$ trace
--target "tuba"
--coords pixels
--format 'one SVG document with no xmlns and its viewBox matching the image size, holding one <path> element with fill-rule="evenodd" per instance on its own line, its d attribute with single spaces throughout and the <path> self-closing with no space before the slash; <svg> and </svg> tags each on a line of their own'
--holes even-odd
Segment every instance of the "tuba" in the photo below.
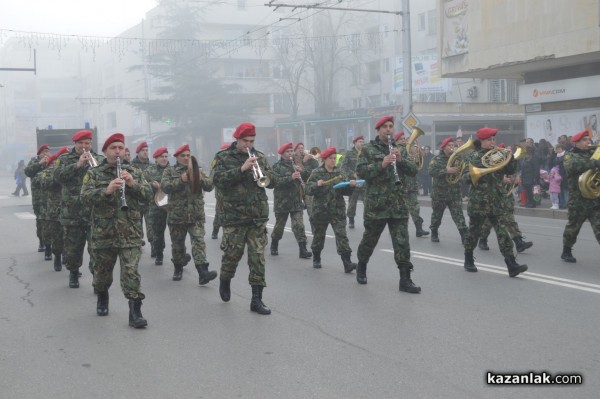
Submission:
<svg viewBox="0 0 600 399">
<path fill-rule="evenodd" d="M 406 147 L 408 153 L 410 157 L 417 165 L 417 169 L 420 170 L 423 168 L 424 160 L 423 155 L 418 144 L 414 144 L 417 138 L 425 134 L 423 130 L 422 130 L 417 127 L 413 127 L 412 133 L 407 142 Z"/>
<path fill-rule="evenodd" d="M 462 145 L 453 152 L 449 158 L 447 165 L 447 167 L 456 167 L 460 169 L 459 173 L 452 175 L 446 175 L 446 181 L 450 184 L 454 184 L 458 183 L 460 179 L 466 165 L 463 159 L 457 157 L 463 152 L 470 149 L 474 149 L 474 143 L 471 137 L 470 137 L 467 142 Z"/>
<path fill-rule="evenodd" d="M 597 168 L 593 168 L 586 171 L 578 177 L 578 185 L 582 195 L 585 198 L 591 199 L 595 199 L 600 198 L 600 172 Z M 596 149 L 591 158 L 593 160 L 600 160 L 600 146 L 596 146 Z"/>
<path fill-rule="evenodd" d="M 469 171 L 473 185 L 477 185 L 480 178 L 485 175 L 500 170 L 510 163 L 513 157 L 512 153 L 510 150 L 494 147 L 483 155 L 481 159 L 484 168 L 478 168 L 469 163 Z"/>
</svg>

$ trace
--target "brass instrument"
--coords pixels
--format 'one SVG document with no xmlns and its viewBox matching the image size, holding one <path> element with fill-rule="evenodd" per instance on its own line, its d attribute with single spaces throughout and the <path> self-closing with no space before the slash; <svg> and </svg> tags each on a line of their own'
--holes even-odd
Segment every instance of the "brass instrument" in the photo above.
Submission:
<svg viewBox="0 0 600 399">
<path fill-rule="evenodd" d="M 469 163 L 469 171 L 473 185 L 477 185 L 480 178 L 485 175 L 499 170 L 505 167 L 512 160 L 513 156 L 510 150 L 495 147 L 486 152 L 482 157 L 482 163 L 485 168 L 478 168 Z"/>
<path fill-rule="evenodd" d="M 89 151 L 84 151 L 89 154 L 88 163 L 91 168 L 94 168 L 98 166 L 98 163 L 91 153 L 91 151 L 87 150 Z"/>
<path fill-rule="evenodd" d="M 124 180 L 122 180 L 122 182 L 120 190 L 120 209 L 123 211 L 127 211 L 129 208 L 126 202 L 125 189 L 125 185 L 126 185 Z M 121 178 L 122 169 L 121 165 L 121 161 L 119 157 L 117 157 L 116 160 L 117 163 L 116 168 L 117 178 Z"/>
<path fill-rule="evenodd" d="M 526 153 L 526 150 L 524 146 L 518 144 L 516 145 L 517 149 L 516 149 L 513 155 L 514 159 L 518 160 L 523 157 Z M 508 196 L 512 195 L 517 185 L 517 183 L 518 179 L 516 178 L 518 174 L 518 170 L 513 177 L 513 181 L 507 195 Z"/>
<path fill-rule="evenodd" d="M 336 182 L 343 179 L 344 178 L 340 175 L 324 181 L 323 182 L 322 186 L 328 185 Z"/>
<path fill-rule="evenodd" d="M 393 166 L 394 180 L 394 184 L 397 186 L 401 184 L 401 182 L 397 169 L 396 161 L 396 157 L 394 155 L 394 160 L 392 164 Z M 393 136 L 389 135 L 387 136 L 388 140 L 388 146 L 389 154 L 392 155 L 393 146 L 392 143 L 392 137 Z"/>
<path fill-rule="evenodd" d="M 582 195 L 585 198 L 591 199 L 595 199 L 600 198 L 600 171 L 597 167 L 586 171 L 578 177 L 578 185 Z M 588 148 L 596 148 L 596 149 L 591 157 L 592 160 L 600 160 L 600 146 L 596 145 L 593 145 Z"/>
<path fill-rule="evenodd" d="M 263 188 L 268 186 L 270 184 L 270 180 L 269 177 L 263 175 L 263 173 L 259 165 L 257 159 L 257 163 L 252 165 L 252 170 L 254 178 L 258 186 Z M 251 152 L 249 148 L 247 148 L 247 153 L 248 151 L 249 158 L 256 157 Z"/>
<path fill-rule="evenodd" d="M 157 206 L 162 207 L 168 205 L 168 194 L 165 193 L 159 188 L 157 192 L 155 193 L 154 198 L 155 203 Z"/>
<path fill-rule="evenodd" d="M 470 136 L 469 140 L 454 151 L 449 158 L 447 165 L 447 167 L 456 167 L 460 169 L 458 174 L 452 175 L 446 175 L 446 181 L 450 184 L 454 184 L 458 183 L 460 179 L 466 165 L 463 159 L 458 157 L 461 153 L 470 149 L 474 149 L 474 142 Z"/>
<path fill-rule="evenodd" d="M 417 127 L 413 127 L 412 133 L 407 142 L 406 147 L 408 153 L 410 157 L 417 165 L 418 170 L 421 170 L 423 168 L 424 158 L 420 148 L 418 144 L 414 144 L 417 138 L 425 134 L 422 130 Z"/>
<path fill-rule="evenodd" d="M 308 153 L 304 152 L 304 155 L 308 155 L 313 159 L 319 161 L 321 152 L 319 148 L 317 147 L 312 147 Z"/>
</svg>

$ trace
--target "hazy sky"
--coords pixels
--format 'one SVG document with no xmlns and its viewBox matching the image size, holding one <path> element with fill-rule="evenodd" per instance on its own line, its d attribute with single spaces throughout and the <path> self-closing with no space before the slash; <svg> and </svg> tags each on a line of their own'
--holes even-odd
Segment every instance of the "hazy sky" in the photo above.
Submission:
<svg viewBox="0 0 600 399">
<path fill-rule="evenodd" d="M 116 36 L 128 28 L 140 22 L 147 12 L 156 6 L 157 0 L 0 0 L 0 29 L 41 32 L 75 35 L 106 36 Z"/>
</svg>

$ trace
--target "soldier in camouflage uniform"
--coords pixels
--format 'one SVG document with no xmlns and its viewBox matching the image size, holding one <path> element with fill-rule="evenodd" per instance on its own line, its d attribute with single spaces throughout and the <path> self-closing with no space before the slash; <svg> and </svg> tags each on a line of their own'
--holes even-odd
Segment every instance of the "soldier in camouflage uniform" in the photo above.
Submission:
<svg viewBox="0 0 600 399">
<path fill-rule="evenodd" d="M 135 328 L 144 328 L 147 324 L 141 313 L 142 300 L 146 297 L 141 291 L 141 278 L 138 272 L 138 265 L 141 255 L 142 226 L 141 221 L 141 204 L 149 202 L 152 196 L 152 190 L 139 169 L 133 167 L 126 162 L 122 162 L 120 175 L 118 175 L 118 164 L 124 153 L 124 135 L 117 133 L 112 135 L 105 141 L 102 150 L 106 157 L 97 168 L 90 169 L 84 177 L 81 189 L 81 199 L 84 205 L 91 208 L 91 250 L 94 254 L 95 266 L 93 285 L 97 292 L 97 315 L 106 316 L 109 311 L 109 298 L 108 291 L 113 281 L 113 271 L 118 256 L 121 268 L 120 279 L 122 292 L 129 301 L 129 325 Z M 123 194 L 128 208 L 124 210 L 122 199 Z"/>
<path fill-rule="evenodd" d="M 364 145 L 359 158 L 356 170 L 358 177 L 366 180 L 364 220 L 365 230 L 357 252 L 358 261 L 357 272 L 357 282 L 362 285 L 367 283 L 366 271 L 368 262 L 373 252 L 383 230 L 387 224 L 390 233 L 394 250 L 394 258 L 400 273 L 399 290 L 405 292 L 418 293 L 422 290 L 411 281 L 411 273 L 413 266 L 410 260 L 410 249 L 408 233 L 408 213 L 405 203 L 406 192 L 403 186 L 406 176 L 417 176 L 417 165 L 408 158 L 404 147 L 396 145 L 391 139 L 394 129 L 394 118 L 390 116 L 384 116 L 374 125 L 379 134 L 374 140 Z M 396 172 L 400 179 L 401 184 L 395 184 Z"/>
<path fill-rule="evenodd" d="M 213 220 L 213 229 L 211 237 L 213 239 L 218 239 L 218 233 L 219 229 L 222 225 L 222 215 L 224 211 L 222 201 L 222 195 L 221 190 L 217 187 L 215 187 L 215 202 L 216 200 L 215 209 L 215 216 Z M 220 147 L 219 152 L 227 149 L 233 144 L 229 143 L 225 143 Z M 214 169 L 211 168 L 210 172 L 209 177 L 212 181 L 214 174 Z"/>
<path fill-rule="evenodd" d="M 417 176 L 413 176 L 405 175 L 403 179 L 404 184 L 404 188 L 406 192 L 405 201 L 405 206 L 407 207 L 416 229 L 416 236 L 421 237 L 429 235 L 431 232 L 423 230 L 422 226 L 424 221 L 420 214 L 420 205 L 418 201 L 418 192 L 419 188 Z M 407 139 L 402 131 L 399 131 L 394 138 L 394 141 L 400 146 L 404 147 L 407 153 L 411 150 L 406 147 L 407 143 Z"/>
<path fill-rule="evenodd" d="M 61 155 L 69 152 L 68 147 L 62 147 L 58 152 L 50 157 L 48 161 L 48 168 L 39 173 L 39 183 L 42 190 L 47 194 L 46 211 L 46 219 L 43 228 L 44 236 L 44 240 L 50 243 L 51 250 L 54 255 L 54 270 L 58 272 L 62 270 L 62 265 L 61 258 L 64 246 L 63 241 L 63 229 L 60 220 L 60 207 L 62 186 L 55 181 L 53 177 L 56 159 Z"/>
<path fill-rule="evenodd" d="M 268 241 L 266 227 L 269 215 L 268 199 L 264 187 L 260 187 L 254 177 L 254 170 L 260 169 L 270 181 L 267 188 L 273 188 L 275 184 L 275 176 L 264 155 L 253 148 L 256 134 L 254 125 L 247 122 L 239 125 L 234 132 L 235 143 L 228 149 L 218 153 L 212 163 L 214 185 L 222 191 L 224 208 L 228 211 L 222 214 L 223 232 L 221 247 L 223 251 L 219 290 L 222 301 L 227 302 L 231 299 L 230 282 L 244 253 L 244 248 L 248 245 L 249 282 L 252 288 L 251 310 L 266 316 L 272 312 L 262 301 L 262 293 L 265 286 L 265 263 L 264 250 Z"/>
<path fill-rule="evenodd" d="M 183 268 L 188 262 L 185 245 L 186 235 L 190 235 L 193 259 L 199 275 L 199 284 L 204 285 L 217 277 L 217 272 L 208 270 L 209 264 L 206 257 L 206 247 L 204 239 L 205 232 L 204 191 L 212 191 L 213 185 L 209 178 L 203 175 L 202 171 L 198 170 L 191 173 L 199 173 L 200 181 L 197 191 L 193 191 L 192 182 L 192 177 L 188 171 L 189 167 L 191 154 L 189 145 L 185 144 L 177 149 L 174 154 L 177 162 L 174 166 L 167 167 L 162 175 L 161 188 L 169 197 L 169 204 L 167 220 L 172 243 L 172 261 L 174 265 L 173 281 L 181 281 Z"/>
<path fill-rule="evenodd" d="M 593 148 L 590 148 L 591 141 L 589 131 L 586 130 L 574 135 L 571 140 L 574 146 L 564 157 L 564 165 L 567 172 L 569 189 L 568 210 L 568 222 L 564 229 L 563 238 L 563 251 L 560 258 L 566 262 L 575 263 L 576 259 L 572 254 L 572 248 L 576 241 L 581 227 L 586 220 L 589 220 L 596 239 L 600 244 L 600 196 L 592 199 L 584 197 L 579 187 L 579 177 L 585 172 L 592 169 L 596 174 L 600 173 L 600 160 L 592 158 Z"/>
<path fill-rule="evenodd" d="M 138 168 L 143 172 L 150 166 L 149 154 L 149 150 L 148 145 L 146 141 L 143 141 L 137 145 L 136 150 L 136 157 L 132 160 L 130 162 L 132 165 Z M 150 204 L 143 204 L 143 219 L 146 225 L 146 236 L 151 246 L 151 257 L 154 258 L 158 255 L 157 254 L 156 250 L 152 245 L 154 241 L 154 236 L 152 227 L 152 223 L 149 218 L 149 214 Z"/>
<path fill-rule="evenodd" d="M 45 243 L 43 241 L 43 224 L 40 218 L 41 208 L 46 200 L 44 195 L 39 186 L 39 180 L 36 178 L 37 174 L 46 168 L 50 154 L 49 146 L 46 143 L 39 146 L 37 151 L 37 155 L 30 160 L 24 171 L 25 175 L 31 179 L 32 204 L 34 213 L 36 216 L 36 232 L 39 242 L 38 252 L 45 252 L 45 257 L 51 256 L 51 249 L 46 247 Z"/>
<path fill-rule="evenodd" d="M 153 240 L 151 244 L 155 254 L 155 265 L 159 266 L 163 264 L 165 243 L 165 232 L 167 225 L 168 205 L 158 206 L 154 200 L 149 201 L 149 209 L 147 222 L 153 232 Z M 168 151 L 166 147 L 161 147 L 156 150 L 153 155 L 155 163 L 150 165 L 143 173 L 145 179 L 150 183 L 155 195 L 160 189 L 160 185 L 164 170 L 169 166 L 168 155 Z"/>
<path fill-rule="evenodd" d="M 310 176 L 310 173 L 319 166 L 319 161 L 312 156 L 311 153 L 304 150 L 304 145 L 301 141 L 295 145 L 294 150 L 293 160 L 294 164 L 301 168 L 302 176 Z M 312 196 L 308 195 L 304 192 L 304 203 L 307 210 L 307 214 L 309 217 L 309 222 L 312 209 L 312 204 L 313 200 Z M 311 223 L 311 232 L 313 229 Z"/>
<path fill-rule="evenodd" d="M 345 272 L 350 273 L 355 270 L 357 265 L 351 261 L 351 251 L 346 231 L 345 201 L 343 195 L 352 195 L 352 191 L 356 185 L 356 181 L 346 174 L 336 166 L 336 149 L 332 147 L 322 152 L 321 157 L 323 164 L 312 172 L 306 184 L 307 193 L 313 196 L 313 210 L 311 218 L 314 229 L 314 236 L 311 247 L 313 251 L 313 268 L 321 268 L 321 254 L 324 244 L 327 228 L 331 224 L 335 235 L 337 252 L 341 257 Z M 332 189 L 336 183 L 349 180 L 349 184 L 346 188 Z"/>
<path fill-rule="evenodd" d="M 528 269 L 527 265 L 520 265 L 516 262 L 511 241 L 504 223 L 503 213 L 508 212 L 506 208 L 506 191 L 504 187 L 504 175 L 511 175 L 516 172 L 517 162 L 513 157 L 506 165 L 492 172 L 482 175 L 475 185 L 467 166 L 462 177 L 463 181 L 470 182 L 471 186 L 467 211 L 470 219 L 468 231 L 464 246 L 465 250 L 465 256 L 464 269 L 470 272 L 476 272 L 477 268 L 474 263 L 473 250 L 476 246 L 481 233 L 481 228 L 488 217 L 496 232 L 501 253 L 503 254 L 510 278 L 514 277 Z M 499 129 L 487 128 L 478 129 L 474 143 L 475 150 L 466 158 L 467 162 L 475 167 L 486 169 L 482 162 L 483 156 L 495 147 L 495 136 Z"/>
<path fill-rule="evenodd" d="M 450 136 L 442 141 L 440 148 L 440 153 L 431 160 L 429 166 L 429 174 L 433 180 L 431 196 L 432 200 L 432 212 L 430 228 L 432 242 L 439 242 L 439 236 L 438 229 L 441 224 L 444 211 L 447 207 L 455 224 L 459 231 L 463 244 L 467 229 L 462 208 L 462 201 L 459 181 L 455 176 L 461 172 L 459 167 L 447 165 L 451 154 L 455 151 L 454 142 Z M 447 180 L 451 175 L 456 179 L 456 183 L 451 184 Z"/>
<path fill-rule="evenodd" d="M 304 182 L 310 175 L 305 169 L 301 172 L 302 167 L 297 167 L 293 162 L 293 146 L 291 142 L 281 146 L 278 151 L 281 157 L 272 167 L 277 183 L 274 189 L 274 210 L 276 221 L 271 237 L 271 255 L 278 256 L 278 242 L 281 240 L 288 217 L 290 215 L 293 232 L 299 247 L 299 258 L 312 258 L 312 253 L 307 250 L 306 245 L 307 238 L 306 237 L 303 218 L 304 206 Z"/>
<path fill-rule="evenodd" d="M 364 136 L 360 135 L 353 139 L 353 148 L 346 153 L 341 162 L 341 167 L 345 174 L 351 179 L 356 180 L 356 168 L 358 157 L 365 142 L 364 140 Z M 357 201 L 360 199 L 364 201 L 364 187 L 355 186 L 351 196 L 349 198 L 346 216 L 348 217 L 348 228 L 355 228 L 354 219 L 356 212 Z"/>
<path fill-rule="evenodd" d="M 64 247 L 65 265 L 69 272 L 69 288 L 79 288 L 79 269 L 82 265 L 83 259 L 83 252 L 87 239 L 89 242 L 89 210 L 83 206 L 80 197 L 81 186 L 83 178 L 90 167 L 90 162 L 93 157 L 98 164 L 105 158 L 91 151 L 92 135 L 92 130 L 81 130 L 73 135 L 74 148 L 69 153 L 61 155 L 55 162 L 56 166 L 54 170 L 54 180 L 62 185 L 61 198 L 61 215 L 60 219 L 64 230 Z M 90 255 L 90 270 L 93 274 L 93 255 L 87 248 Z"/>
</svg>

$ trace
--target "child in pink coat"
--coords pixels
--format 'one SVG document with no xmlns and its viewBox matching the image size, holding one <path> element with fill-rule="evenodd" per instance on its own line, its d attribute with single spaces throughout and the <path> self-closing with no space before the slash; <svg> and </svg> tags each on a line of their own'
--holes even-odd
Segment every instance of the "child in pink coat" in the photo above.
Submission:
<svg viewBox="0 0 600 399">
<path fill-rule="evenodd" d="M 549 192 L 552 204 L 551 209 L 559 209 L 559 195 L 561 191 L 561 184 L 562 178 L 559 171 L 559 166 L 557 165 L 551 169 L 548 179 L 549 185 Z"/>
</svg>

